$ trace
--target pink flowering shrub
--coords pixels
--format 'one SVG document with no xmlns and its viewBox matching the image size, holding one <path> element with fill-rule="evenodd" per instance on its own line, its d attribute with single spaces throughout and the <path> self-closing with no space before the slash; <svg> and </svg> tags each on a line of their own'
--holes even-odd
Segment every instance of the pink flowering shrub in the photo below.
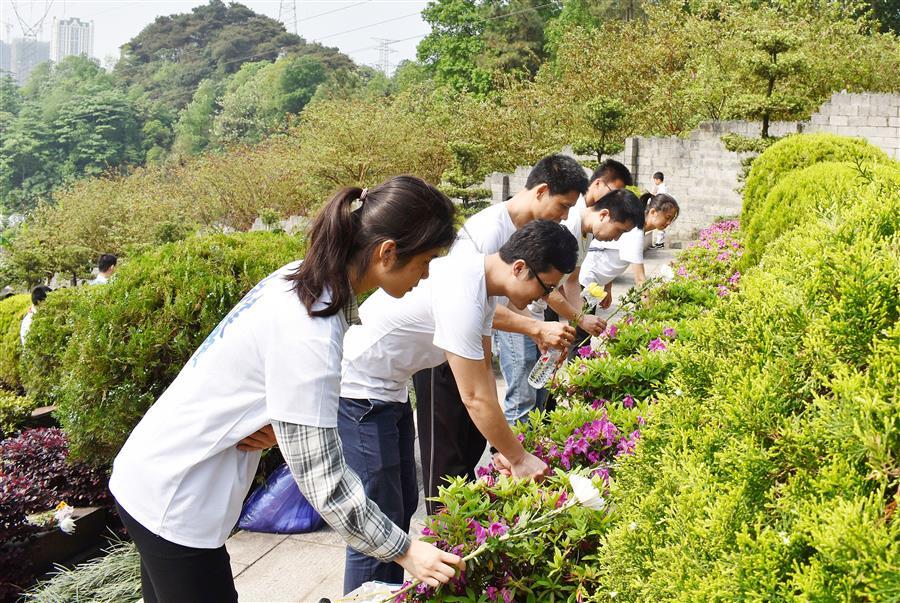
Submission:
<svg viewBox="0 0 900 603">
<path fill-rule="evenodd" d="M 460 477 L 440 490 L 439 500 L 446 509 L 426 519 L 423 537 L 442 549 L 464 556 L 485 544 L 487 551 L 468 562 L 466 571 L 458 575 L 448 584 L 436 589 L 423 585 L 396 597 L 395 601 L 490 601 L 495 602 L 565 600 L 586 600 L 593 591 L 594 559 L 611 518 L 606 511 L 597 512 L 575 504 L 560 514 L 548 525 L 541 526 L 526 536 L 501 542 L 502 536 L 515 525 L 523 529 L 532 519 L 562 506 L 571 495 L 565 474 L 556 474 L 540 484 L 501 477 L 489 483 L 484 479 L 467 483 Z M 594 478 L 595 485 L 603 487 L 602 479 Z"/>
</svg>

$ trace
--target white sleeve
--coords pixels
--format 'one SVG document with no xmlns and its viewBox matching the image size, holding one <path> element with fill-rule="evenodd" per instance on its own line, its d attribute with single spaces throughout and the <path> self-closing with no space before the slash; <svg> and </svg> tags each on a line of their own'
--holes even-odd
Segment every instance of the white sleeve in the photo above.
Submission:
<svg viewBox="0 0 900 603">
<path fill-rule="evenodd" d="M 644 238 L 644 233 L 643 229 L 635 228 L 620 237 L 619 253 L 620 259 L 624 262 L 635 264 L 643 264 Z"/>
<path fill-rule="evenodd" d="M 309 332 L 308 321 L 304 331 L 282 323 L 271 331 L 264 351 L 266 404 L 269 419 L 316 427 L 336 427 L 341 377 L 342 339 L 331 333 L 331 329 L 340 329 L 338 317 L 316 319 L 312 322 L 322 321 L 313 332 Z"/>
<path fill-rule="evenodd" d="M 435 287 L 433 291 L 433 309 L 435 324 L 435 329 L 433 341 L 434 345 L 446 351 L 468 359 L 477 360 L 484 360 L 484 350 L 481 336 L 490 334 L 493 312 L 488 312 L 487 300 L 477 300 L 471 289 L 460 287 L 458 281 L 449 283 L 447 287 Z"/>
</svg>

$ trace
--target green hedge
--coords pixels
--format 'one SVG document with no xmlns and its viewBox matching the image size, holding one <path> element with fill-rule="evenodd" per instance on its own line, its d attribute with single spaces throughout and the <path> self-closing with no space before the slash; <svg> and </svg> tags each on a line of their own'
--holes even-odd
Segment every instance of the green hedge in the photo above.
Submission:
<svg viewBox="0 0 900 603">
<path fill-rule="evenodd" d="M 884 152 L 864 140 L 827 134 L 805 134 L 787 137 L 774 144 L 753 161 L 753 165 L 746 182 L 741 220 L 744 225 L 749 224 L 774 186 L 779 183 L 788 172 L 822 162 L 830 161 L 845 162 L 865 161 L 882 163 L 891 161 Z"/>
<path fill-rule="evenodd" d="M 249 289 L 273 270 L 303 255 L 302 240 L 284 234 L 249 233 L 233 235 L 215 235 L 169 244 L 126 262 L 109 285 L 80 288 L 58 297 L 54 294 L 36 317 L 23 363 L 28 390 L 42 403 L 56 403 L 57 417 L 70 439 L 72 454 L 100 465 L 112 459 L 137 421 L 169 384 L 209 332 Z"/>
<path fill-rule="evenodd" d="M 900 184 L 900 171 L 896 164 L 864 164 L 824 162 L 791 172 L 773 187 L 762 204 L 745 227 L 746 249 L 741 265 L 743 269 L 757 262 L 770 244 L 783 234 L 796 227 L 814 224 L 820 219 L 829 220 L 837 208 L 853 201 L 861 189 L 868 185 L 874 178 L 884 181 L 889 179 Z"/>
<path fill-rule="evenodd" d="M 20 340 L 20 331 L 22 319 L 31 305 L 30 295 L 23 294 L 12 296 L 0 302 L 0 381 L 3 387 L 13 390 L 20 390 L 21 382 L 19 374 L 19 360 L 22 348 Z"/>
<path fill-rule="evenodd" d="M 895 402 L 900 365 L 900 256 L 900 185 L 884 170 L 852 194 L 822 201 L 836 209 L 827 219 L 811 219 L 782 235 L 765 249 L 761 265 L 744 274 L 738 289 L 691 323 L 692 337 L 668 351 L 673 367 L 650 414 L 636 455 L 621 461 L 610 495 L 620 513 L 599 554 L 599 592 L 614 592 L 623 601 L 662 600 L 894 600 L 900 593 L 900 522 L 893 510 L 900 501 L 900 406 Z"/>
</svg>

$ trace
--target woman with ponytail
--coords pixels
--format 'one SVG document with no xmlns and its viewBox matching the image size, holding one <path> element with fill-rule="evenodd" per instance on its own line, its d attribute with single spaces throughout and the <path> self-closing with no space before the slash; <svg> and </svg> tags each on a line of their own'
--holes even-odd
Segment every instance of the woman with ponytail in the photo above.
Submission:
<svg viewBox="0 0 900 603">
<path fill-rule="evenodd" d="M 592 243 L 579 275 L 579 283 L 584 287 L 594 282 L 605 287 L 607 294 L 599 306 L 607 309 L 611 303 L 612 280 L 626 271 L 629 265 L 633 265 L 635 284 L 639 285 L 646 280 L 646 276 L 643 263 L 644 241 L 645 232 L 665 230 L 679 215 L 679 207 L 677 201 L 666 193 L 657 194 L 645 193 L 639 199 L 640 207 L 643 211 L 643 223 L 623 235 L 616 241 L 600 241 L 596 240 Z M 615 191 L 609 194 L 622 194 L 622 191 Z"/>
<path fill-rule="evenodd" d="M 431 586 L 448 581 L 461 564 L 460 558 L 420 541 L 414 541 L 366 498 L 359 478 L 345 465 L 337 429 L 343 335 L 356 316 L 356 295 L 378 287 L 398 299 L 428 275 L 429 261 L 445 250 L 455 239 L 453 204 L 444 195 L 418 178 L 400 175 L 372 189 L 344 188 L 327 203 L 311 226 L 307 257 L 282 267 L 255 286 L 207 337 L 173 382 L 139 422 L 115 460 L 110 486 L 123 522 L 140 552 L 144 602 L 237 602 L 225 541 L 236 523 L 259 462 L 260 450 L 276 440 L 302 493 L 332 527 L 355 549 L 385 561 L 394 561 Z"/>
</svg>

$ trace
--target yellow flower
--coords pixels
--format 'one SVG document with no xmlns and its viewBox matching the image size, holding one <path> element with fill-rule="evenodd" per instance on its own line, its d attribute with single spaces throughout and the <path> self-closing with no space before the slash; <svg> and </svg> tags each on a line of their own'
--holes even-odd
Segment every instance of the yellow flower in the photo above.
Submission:
<svg viewBox="0 0 900 603">
<path fill-rule="evenodd" d="M 605 288 L 594 282 L 587 285 L 588 292 L 599 301 L 604 299 L 606 296 L 606 292 Z"/>
</svg>

